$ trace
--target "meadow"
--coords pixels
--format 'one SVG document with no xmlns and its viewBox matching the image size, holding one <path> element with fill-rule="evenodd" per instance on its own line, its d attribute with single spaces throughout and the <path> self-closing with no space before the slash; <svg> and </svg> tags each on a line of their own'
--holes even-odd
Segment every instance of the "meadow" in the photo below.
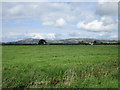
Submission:
<svg viewBox="0 0 120 90">
<path fill-rule="evenodd" d="M 2 46 L 2 76 L 3 74 L 2 81 L 2 87 L 5 88 L 118 88 L 118 46 L 116 45 L 32 45 L 34 46 L 30 45 L 29 46 L 25 45 L 5 45 L 7 46 Z"/>
</svg>

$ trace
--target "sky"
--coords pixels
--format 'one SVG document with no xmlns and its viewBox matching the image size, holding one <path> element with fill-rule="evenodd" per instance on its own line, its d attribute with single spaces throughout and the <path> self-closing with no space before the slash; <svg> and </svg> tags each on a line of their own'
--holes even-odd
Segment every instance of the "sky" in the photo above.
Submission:
<svg viewBox="0 0 120 90">
<path fill-rule="evenodd" d="M 52 40 L 56 40 L 72 38 L 89 38 L 102 39 L 106 39 L 117 40 L 118 38 L 118 3 L 116 2 L 18 2 L 20 3 L 14 2 L 6 2 L 2 3 L 2 11 L 0 11 L 1 14 L 2 12 L 2 40 L 3 42 L 16 41 L 29 38 L 40 39 Z"/>
</svg>

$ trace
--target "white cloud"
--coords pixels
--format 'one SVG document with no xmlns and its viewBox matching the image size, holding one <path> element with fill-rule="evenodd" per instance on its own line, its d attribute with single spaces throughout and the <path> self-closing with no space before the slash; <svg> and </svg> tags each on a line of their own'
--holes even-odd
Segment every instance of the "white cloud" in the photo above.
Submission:
<svg viewBox="0 0 120 90">
<path fill-rule="evenodd" d="M 117 21 L 114 21 L 111 17 L 105 16 L 101 18 L 101 20 L 105 25 L 115 23 Z"/>
<path fill-rule="evenodd" d="M 7 32 L 9 33 L 4 33 L 6 34 L 2 35 L 2 41 L 6 41 L 4 42 L 9 41 L 18 41 L 20 39 L 28 38 L 24 35 L 26 34 L 15 32 Z"/>
<path fill-rule="evenodd" d="M 78 20 L 77 19 L 77 17 L 73 16 L 69 16 L 69 14 L 66 18 L 66 20 L 69 22 Z"/>
<path fill-rule="evenodd" d="M 103 39 L 116 39 L 117 41 L 118 37 L 118 34 L 117 33 L 103 32 L 105 31 L 101 32 L 93 32 L 95 33 L 88 32 L 86 33 L 77 31 L 75 32 L 74 30 L 73 32 L 65 33 L 28 33 L 25 34 L 23 33 L 10 32 L 5 34 L 7 35 L 2 36 L 3 41 L 16 41 L 28 38 L 41 39 L 53 40 L 60 39 L 58 40 L 62 39 L 75 38 L 88 38 Z"/>
<path fill-rule="evenodd" d="M 112 39 L 110 40 L 114 39 L 112 40 L 118 40 L 118 34 L 116 33 L 104 32 L 100 32 L 102 33 L 98 33 L 97 38 L 102 39 Z"/>
<path fill-rule="evenodd" d="M 102 4 L 106 2 L 119 2 L 119 0 L 113 0 L 115 1 L 111 0 L 98 0 L 99 4 Z"/>
<path fill-rule="evenodd" d="M 36 9 L 40 6 L 38 5 L 34 4 L 29 6 L 33 7 L 32 8 Z"/>
<path fill-rule="evenodd" d="M 83 21 L 84 22 L 80 22 L 77 24 L 77 28 L 82 29 L 93 31 L 107 31 L 116 30 L 118 25 L 117 26 L 117 22 L 116 24 L 110 17 L 102 17 L 100 21 L 96 20 L 91 21 L 91 22 L 86 23 Z"/>
<path fill-rule="evenodd" d="M 50 26 L 56 26 L 61 27 L 67 25 L 66 21 L 62 18 L 60 18 L 56 20 L 51 21 L 53 20 L 48 20 L 47 22 L 47 20 L 43 22 L 43 25 Z"/>
<path fill-rule="evenodd" d="M 86 20 L 84 21 L 89 22 L 90 22 L 94 20 L 95 19 L 95 15 L 89 14 L 87 13 L 85 16 Z"/>
<path fill-rule="evenodd" d="M 59 38 L 59 39 L 63 38 L 76 37 L 93 37 L 93 33 L 95 32 L 90 33 L 89 31 L 89 35 L 84 33 L 88 33 L 88 31 L 86 30 L 93 31 L 109 31 L 115 29 L 116 29 L 117 25 L 116 26 L 117 22 L 115 20 L 117 15 L 116 10 L 116 3 L 103 3 L 101 4 L 84 2 L 78 3 L 46 3 L 31 3 L 25 2 L 27 3 L 4 3 L 2 7 L 3 7 L 3 20 L 2 20 L 4 25 L 3 30 L 4 34 L 7 34 L 9 38 L 10 38 L 15 37 L 20 38 L 24 37 L 28 38 L 45 38 L 54 39 Z M 7 32 L 14 32 L 23 33 L 19 35 L 19 34 L 15 33 L 17 34 L 13 35 L 10 34 L 11 37 L 9 37 L 9 33 Z M 76 33 L 71 33 L 70 35 L 70 32 L 76 32 L 74 31 L 79 31 Z M 96 6 L 98 5 L 97 10 L 96 10 Z M 7 20 L 9 22 L 3 22 Z M 76 23 L 78 23 L 77 26 L 76 28 Z M 80 30 L 82 29 L 87 29 L 85 30 Z M 25 33 L 29 33 L 30 34 L 25 34 Z M 95 9 L 96 11 L 96 13 L 95 14 Z M 110 16 L 113 15 L 115 16 Z M 100 20 L 98 19 L 101 18 Z M 58 28 L 61 27 L 63 28 Z M 77 33 L 80 32 L 82 33 Z"/>
<path fill-rule="evenodd" d="M 21 14 L 21 13 L 23 10 L 24 9 L 22 5 L 17 5 L 13 7 L 8 10 L 8 12 L 12 15 L 17 15 Z"/>
<path fill-rule="evenodd" d="M 44 33 L 29 33 L 27 34 L 26 35 L 26 36 L 30 36 L 31 38 L 38 39 L 55 39 L 55 34 L 53 33 L 46 34 Z"/>
<path fill-rule="evenodd" d="M 55 19 L 61 16 L 64 16 L 67 12 L 71 12 L 69 10 L 69 8 L 71 8 L 70 6 L 64 3 L 4 3 L 2 7 L 3 9 L 3 15 L 4 13 L 3 18 L 5 19 L 18 18 L 22 17 L 22 18 L 26 19 L 30 17 L 33 19 L 36 19 L 37 17 L 37 20 L 43 19 L 44 17 L 53 18 L 51 19 L 55 18 Z M 64 13 L 61 13 L 62 12 Z"/>
<path fill-rule="evenodd" d="M 20 20 L 24 22 L 24 20 L 34 20 L 44 23 L 44 25 L 49 25 L 48 22 L 50 23 L 51 22 L 58 23 L 58 26 L 62 26 L 63 25 L 67 22 L 70 22 L 79 20 L 79 19 L 84 17 L 83 12 L 84 14 L 83 10 L 85 8 L 79 6 L 82 3 L 73 3 L 69 4 L 65 3 L 5 3 L 3 6 L 3 17 L 4 21 L 7 20 L 7 21 L 12 20 L 16 21 L 15 22 Z M 85 11 L 87 12 L 87 10 L 84 10 Z M 63 24 L 60 23 L 62 22 Z M 60 22 L 59 20 L 60 18 Z M 63 19 L 65 20 L 62 20 Z M 48 23 L 45 23 L 46 22 Z"/>
<path fill-rule="evenodd" d="M 62 18 L 58 18 L 60 19 L 56 20 L 56 26 L 63 26 L 67 24 L 65 20 Z"/>
</svg>

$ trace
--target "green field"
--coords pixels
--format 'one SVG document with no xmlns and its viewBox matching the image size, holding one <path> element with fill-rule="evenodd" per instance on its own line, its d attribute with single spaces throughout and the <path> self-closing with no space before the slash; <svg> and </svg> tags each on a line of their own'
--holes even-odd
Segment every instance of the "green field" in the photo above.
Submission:
<svg viewBox="0 0 120 90">
<path fill-rule="evenodd" d="M 116 45 L 39 45 L 41 46 L 35 45 L 26 46 L 18 45 L 10 45 L 6 46 L 2 46 L 2 60 L 3 78 L 2 76 L 3 81 L 2 82 L 3 88 L 14 88 L 18 87 L 23 88 L 75 88 L 117 88 L 118 86 L 118 46 Z"/>
</svg>

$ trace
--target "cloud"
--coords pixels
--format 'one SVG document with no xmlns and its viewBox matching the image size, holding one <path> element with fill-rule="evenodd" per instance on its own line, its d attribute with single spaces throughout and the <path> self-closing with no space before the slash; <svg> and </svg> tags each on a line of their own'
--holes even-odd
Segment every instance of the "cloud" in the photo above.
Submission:
<svg viewBox="0 0 120 90">
<path fill-rule="evenodd" d="M 110 17 L 109 16 L 105 16 L 101 18 L 101 21 L 106 25 L 114 23 L 118 23 Z"/>
<path fill-rule="evenodd" d="M 22 5 L 17 5 L 13 7 L 8 10 L 8 12 L 12 15 L 19 15 L 23 12 L 24 8 Z"/>
<path fill-rule="evenodd" d="M 95 33 L 87 32 L 88 33 L 76 31 L 76 33 L 74 30 L 73 32 L 65 33 L 28 33 L 25 34 L 23 33 L 10 32 L 5 34 L 7 35 L 2 36 L 2 40 L 5 41 L 16 41 L 28 38 L 40 39 L 53 40 L 58 40 L 72 38 L 88 38 L 103 39 L 112 39 L 117 40 L 118 38 L 118 34 L 117 33 L 103 32 L 104 31 L 100 32 L 93 32 Z"/>
<path fill-rule="evenodd" d="M 90 22 L 87 23 L 83 21 L 84 22 L 80 22 L 77 24 L 77 28 L 82 29 L 88 30 L 91 31 L 107 31 L 116 30 L 118 26 L 116 22 L 112 21 L 114 20 L 109 17 L 102 17 L 100 21 L 96 20 L 94 20 Z"/>
<path fill-rule="evenodd" d="M 69 36 L 69 37 L 74 38 L 77 37 L 75 38 L 80 38 L 78 37 L 83 36 L 82 33 L 78 32 L 72 32 L 68 34 Z"/>
<path fill-rule="evenodd" d="M 26 37 L 24 33 L 12 32 L 7 32 L 9 33 L 4 33 L 6 34 L 2 35 L 2 41 L 8 42 L 9 41 L 17 41 L 21 39 L 28 38 L 27 35 Z"/>
<path fill-rule="evenodd" d="M 117 15 L 118 13 L 118 3 L 116 2 L 101 2 L 103 3 L 99 3 L 96 10 L 96 14 L 103 16 L 108 15 L 108 16 L 111 15 Z"/>
<path fill-rule="evenodd" d="M 77 3 L 79 2 L 73 3 L 42 3 L 44 2 L 38 3 L 31 3 L 28 2 L 24 3 L 3 3 L 2 8 L 3 10 L 2 14 L 3 28 L 3 37 L 7 35 L 7 39 L 12 39 L 29 38 L 36 38 L 59 39 L 63 39 L 73 37 L 71 38 L 78 37 L 85 37 L 83 38 L 90 37 L 97 38 L 98 33 L 96 34 L 92 31 L 100 31 L 99 33 L 103 31 L 111 32 L 114 28 L 116 33 L 117 29 L 117 23 L 116 21 L 117 17 L 116 6 L 117 8 L 116 3 L 93 3 L 83 2 Z M 9 32 L 13 32 L 17 34 L 14 35 L 10 34 L 9 33 Z M 18 34 L 17 33 L 21 33 L 20 35 Z"/>
<path fill-rule="evenodd" d="M 66 16 L 66 20 L 69 22 L 76 21 L 77 20 L 76 16 L 71 16 L 73 15 L 69 16 L 70 15 Z"/>
<path fill-rule="evenodd" d="M 46 34 L 44 33 L 29 33 L 25 35 L 35 39 L 55 39 L 55 34 L 53 33 Z"/>
<path fill-rule="evenodd" d="M 17 41 L 23 39 L 29 38 L 38 39 L 48 39 L 52 40 L 56 38 L 54 33 L 47 33 L 49 34 L 43 33 L 22 33 L 12 32 L 8 32 L 10 33 L 6 33 L 3 37 L 2 35 L 2 40 L 5 41 Z"/>
<path fill-rule="evenodd" d="M 10 19 L 10 21 L 12 17 L 13 19 L 18 18 L 22 18 L 26 19 L 29 18 L 36 19 L 37 17 L 37 20 L 44 19 L 42 18 L 47 17 L 52 18 L 52 19 L 57 17 L 58 16 L 62 16 L 66 15 L 64 14 L 67 10 L 68 9 L 70 8 L 69 5 L 68 5 L 64 3 L 4 3 L 2 7 L 3 9 L 3 18 L 6 19 Z M 64 13 L 61 13 L 62 12 Z"/>
<path fill-rule="evenodd" d="M 62 18 L 60 18 L 55 21 L 45 21 L 44 20 L 43 25 L 50 26 L 56 26 L 61 27 L 67 25 L 66 21 Z"/>
<path fill-rule="evenodd" d="M 104 32 L 100 32 L 102 33 L 97 34 L 97 38 L 100 39 L 109 39 L 114 40 L 118 40 L 118 34 L 116 33 Z"/>
<path fill-rule="evenodd" d="M 60 19 L 56 20 L 56 26 L 63 26 L 67 24 L 65 20 L 62 18 L 58 18 Z"/>
<path fill-rule="evenodd" d="M 111 0 L 98 0 L 98 3 L 102 4 L 106 2 L 119 2 L 119 0 L 113 0 L 115 1 Z"/>
<path fill-rule="evenodd" d="M 52 21 L 45 21 L 41 24 L 48 26 L 54 25 L 54 22 Z"/>
<path fill-rule="evenodd" d="M 84 19 L 85 18 L 84 11 L 86 15 L 86 12 L 88 17 L 90 11 L 82 7 L 80 7 L 81 3 L 69 3 L 71 4 L 63 3 L 4 3 L 2 7 L 3 9 L 3 21 L 4 21 L 8 20 L 6 21 L 12 20 L 12 21 L 14 20 L 15 22 L 20 21 L 20 20 L 24 22 L 24 20 L 34 20 L 44 23 L 44 25 L 49 25 L 49 23 L 54 22 L 55 24 L 56 20 L 59 25 L 57 26 L 61 26 L 62 25 L 61 23 L 62 21 L 65 25 L 65 22 L 71 22 L 79 20 L 82 18 Z M 58 18 L 59 19 L 61 20 L 59 24 Z M 63 19 L 65 20 L 62 20 Z"/>
</svg>

